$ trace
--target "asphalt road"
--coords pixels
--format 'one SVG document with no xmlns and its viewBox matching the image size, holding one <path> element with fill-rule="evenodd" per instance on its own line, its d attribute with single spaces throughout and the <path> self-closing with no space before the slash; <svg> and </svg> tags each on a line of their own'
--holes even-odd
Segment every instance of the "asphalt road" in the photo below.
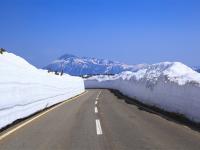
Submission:
<svg viewBox="0 0 200 150">
<path fill-rule="evenodd" d="M 4 136 L 4 138 L 0 138 L 0 150 L 144 150 L 148 149 L 153 150 L 200 150 L 200 132 L 194 130 L 184 125 L 177 123 L 159 115 L 140 109 L 136 106 L 131 104 L 127 104 L 122 97 L 117 96 L 109 90 L 95 89 L 97 90 L 90 90 L 85 94 L 75 99 L 61 105 L 35 119 L 34 116 L 19 123 L 6 130 L 0 134 L 0 137 Z"/>
</svg>

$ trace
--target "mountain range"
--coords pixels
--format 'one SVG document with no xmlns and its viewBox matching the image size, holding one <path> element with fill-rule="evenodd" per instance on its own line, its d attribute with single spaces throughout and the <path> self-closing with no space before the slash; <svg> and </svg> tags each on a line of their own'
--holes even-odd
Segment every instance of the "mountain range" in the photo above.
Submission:
<svg viewBox="0 0 200 150">
<path fill-rule="evenodd" d="M 69 54 L 65 54 L 45 67 L 43 68 L 51 71 L 63 72 L 74 76 L 90 75 L 103 74 L 116 74 L 120 73 L 124 71 L 136 71 L 147 66 L 146 64 L 128 65 L 124 63 L 121 63 L 117 61 L 113 61 L 105 59 L 101 59 L 89 57 L 81 57 Z"/>
</svg>

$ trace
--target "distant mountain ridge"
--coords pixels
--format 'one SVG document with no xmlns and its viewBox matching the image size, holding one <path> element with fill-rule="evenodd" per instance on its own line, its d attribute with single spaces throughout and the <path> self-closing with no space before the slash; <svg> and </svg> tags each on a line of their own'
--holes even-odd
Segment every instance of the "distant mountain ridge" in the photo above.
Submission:
<svg viewBox="0 0 200 150">
<path fill-rule="evenodd" d="M 56 71 L 61 72 L 63 69 L 64 73 L 65 73 L 76 76 L 86 75 L 91 74 L 89 75 L 100 74 L 116 74 L 120 73 L 124 71 L 136 71 L 147 66 L 146 64 L 130 65 L 125 64 L 117 61 L 113 61 L 105 59 L 101 59 L 89 57 L 80 57 L 70 54 L 65 54 L 45 67 L 43 68 L 52 71 Z"/>
</svg>

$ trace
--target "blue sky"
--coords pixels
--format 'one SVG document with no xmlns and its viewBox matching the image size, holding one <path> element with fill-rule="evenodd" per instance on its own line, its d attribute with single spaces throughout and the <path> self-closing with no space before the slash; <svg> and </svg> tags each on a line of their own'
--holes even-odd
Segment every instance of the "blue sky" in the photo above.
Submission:
<svg viewBox="0 0 200 150">
<path fill-rule="evenodd" d="M 121 61 L 129 64 L 146 63 L 154 63 L 162 61 L 180 61 L 191 66 L 196 66 L 200 65 L 200 1 L 198 0 L 53 0 L 0 0 L 1 11 L 0 16 L 0 46 L 27 59 L 29 62 L 38 67 L 42 67 L 63 54 L 68 53 L 83 56 L 89 56 Z"/>
</svg>

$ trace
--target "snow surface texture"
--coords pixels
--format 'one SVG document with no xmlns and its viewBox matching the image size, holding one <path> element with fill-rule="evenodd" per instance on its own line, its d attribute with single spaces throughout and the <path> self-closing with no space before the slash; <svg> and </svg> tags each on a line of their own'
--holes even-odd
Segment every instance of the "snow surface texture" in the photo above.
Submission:
<svg viewBox="0 0 200 150">
<path fill-rule="evenodd" d="M 26 117 L 38 111 L 75 96 L 83 92 L 84 92 L 84 83 L 82 79 L 78 77 L 73 77 L 66 74 L 62 76 L 57 76 L 52 73 L 49 73 L 45 70 L 39 70 L 27 62 L 23 59 L 11 53 L 4 52 L 2 56 L 0 53 L 0 128 L 4 127 L 18 119 Z"/>
<path fill-rule="evenodd" d="M 130 65 L 124 64 L 116 61 L 112 61 L 104 59 L 91 58 L 87 57 L 80 57 L 72 55 L 66 54 L 57 59 L 47 66 L 44 68 L 48 70 L 61 72 L 63 69 L 65 73 L 66 73 L 77 76 L 83 75 L 104 74 L 116 74 L 120 73 L 124 71 L 138 71 L 136 70 L 146 67 L 144 66 L 148 66 L 146 64 Z"/>
<path fill-rule="evenodd" d="M 170 112 L 173 112 L 185 115 L 186 117 L 195 122 L 200 122 L 200 74 L 188 67 L 181 63 L 177 62 L 165 62 L 151 65 L 146 68 L 140 70 L 136 72 L 124 72 L 118 75 L 112 76 L 95 76 L 85 80 L 85 88 L 105 88 L 116 89 L 123 93 L 123 94 L 136 99 L 146 104 L 160 108 Z"/>
</svg>

